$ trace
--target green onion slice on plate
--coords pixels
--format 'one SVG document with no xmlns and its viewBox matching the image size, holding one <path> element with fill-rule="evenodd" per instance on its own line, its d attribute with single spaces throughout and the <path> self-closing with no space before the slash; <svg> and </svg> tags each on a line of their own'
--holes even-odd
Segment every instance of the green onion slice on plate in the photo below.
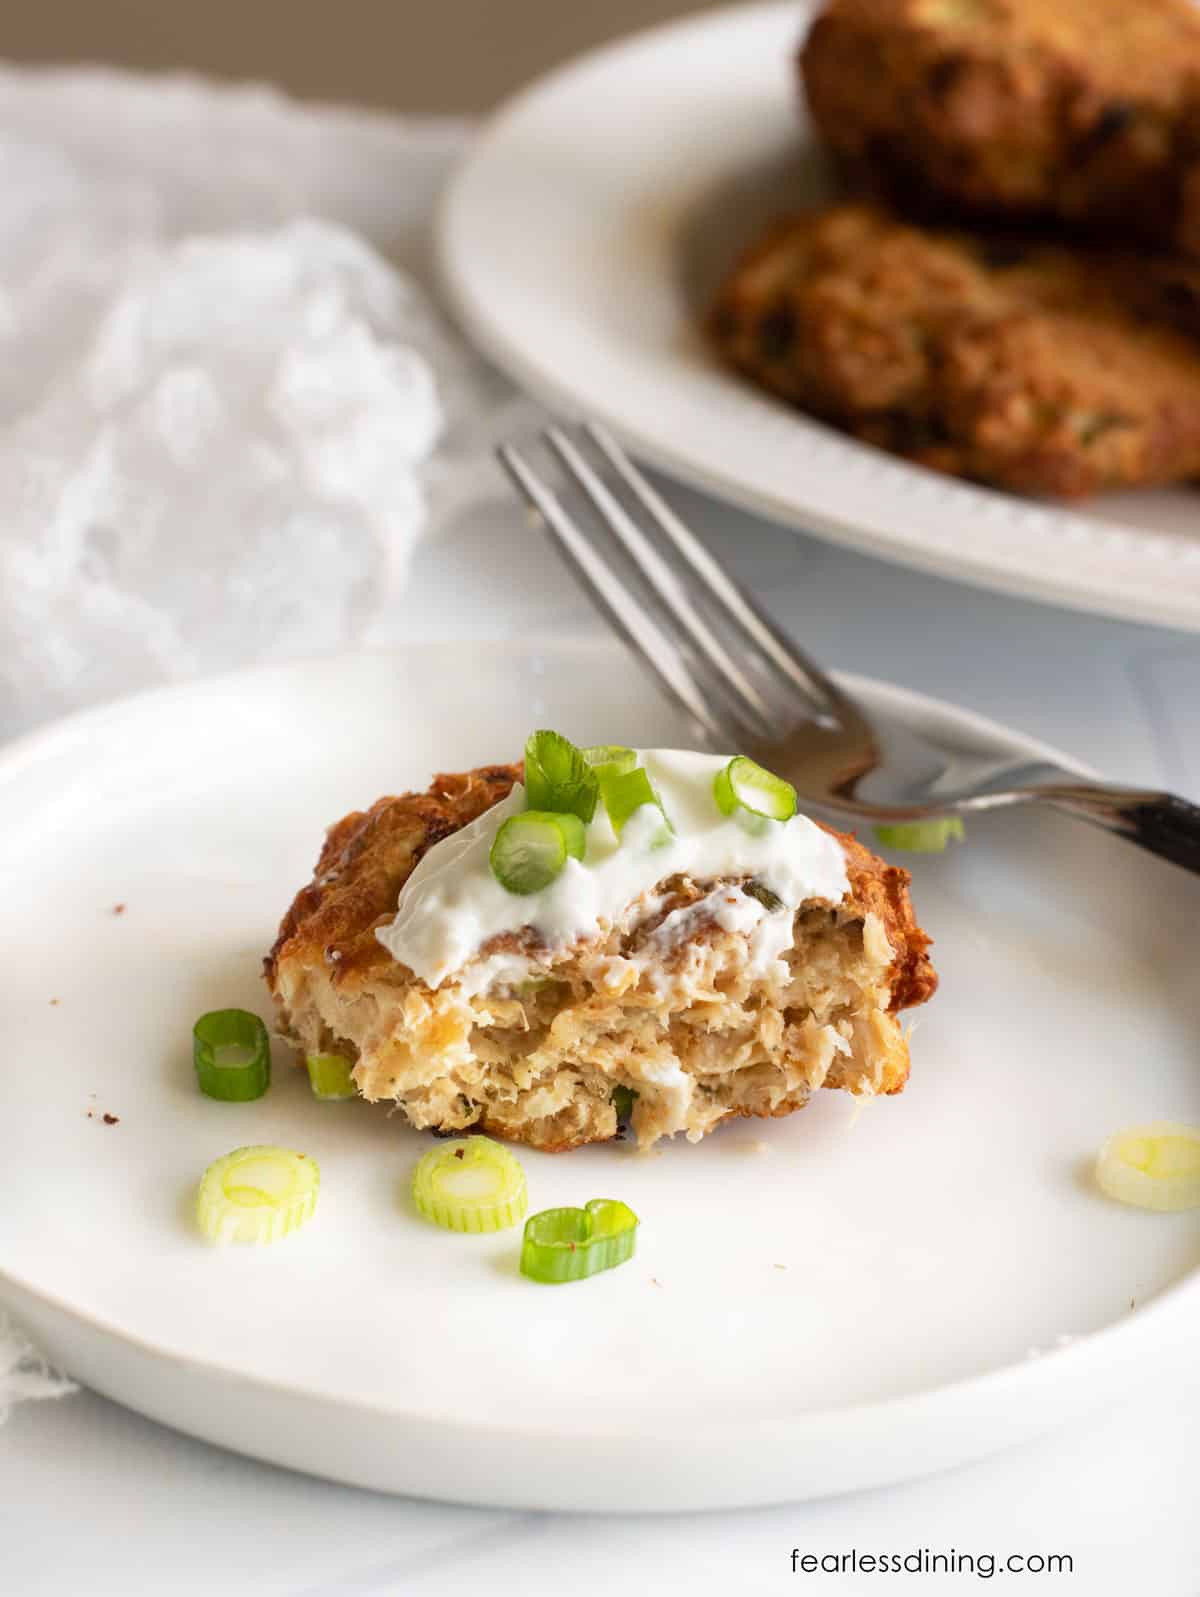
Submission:
<svg viewBox="0 0 1200 1597">
<path fill-rule="evenodd" d="M 322 1101 L 338 1101 L 350 1099 L 358 1095 L 352 1074 L 353 1065 L 340 1055 L 325 1053 L 306 1055 L 306 1066 L 313 1095 Z"/>
<path fill-rule="evenodd" d="M 736 756 L 715 777 L 713 787 L 716 802 L 722 814 L 731 815 L 741 809 L 755 816 L 782 822 L 790 819 L 796 814 L 797 800 L 795 789 L 788 783 L 745 756 Z"/>
<path fill-rule="evenodd" d="M 489 861 L 494 876 L 507 891 L 517 894 L 526 895 L 538 892 L 551 884 L 561 872 L 568 857 L 583 859 L 587 837 L 584 824 L 575 814 L 528 810 L 509 817 L 497 831 L 490 850 Z"/>
<path fill-rule="evenodd" d="M 258 1016 L 239 1008 L 206 1013 L 196 1021 L 193 1030 L 193 1059 L 200 1089 L 209 1097 L 220 1100 L 242 1102 L 258 1099 L 265 1093 L 270 1082 L 270 1044 L 266 1026 Z"/>
<path fill-rule="evenodd" d="M 1162 1122 L 1127 1129 L 1109 1138 L 1102 1148 L 1096 1166 L 1097 1183 L 1106 1194 L 1121 1201 L 1144 1209 L 1169 1212 L 1200 1208 L 1200 1129 L 1185 1124 Z"/>
<path fill-rule="evenodd" d="M 618 839 L 632 815 L 646 805 L 656 806 L 662 817 L 662 831 L 654 838 L 655 843 L 667 841 L 673 833 L 670 823 L 662 808 L 661 800 L 644 768 L 640 767 L 626 771 L 603 767 L 599 772 L 601 794 L 609 820 Z"/>
<path fill-rule="evenodd" d="M 628 1261 L 633 1256 L 639 1220 L 630 1207 L 617 1200 L 591 1200 L 585 1207 L 548 1209 L 530 1217 L 525 1226 L 520 1264 L 521 1272 L 538 1283 L 557 1284 L 583 1279 Z"/>
<path fill-rule="evenodd" d="M 526 1178 L 521 1164 L 507 1148 L 482 1135 L 445 1141 L 422 1157 L 415 1169 L 412 1186 L 413 1200 L 422 1216 L 441 1227 L 460 1233 L 491 1233 L 516 1225 L 527 1212 Z"/>
<path fill-rule="evenodd" d="M 552 731 L 542 730 L 529 735 L 525 750 L 525 788 L 528 807 L 532 810 L 573 814 L 586 824 L 592 820 L 597 803 L 598 787 L 596 775 L 581 751 L 566 738 Z"/>
<path fill-rule="evenodd" d="M 315 1211 L 320 1180 L 317 1162 L 305 1154 L 268 1145 L 242 1147 L 214 1161 L 205 1171 L 198 1190 L 195 1213 L 201 1231 L 213 1242 L 263 1244 L 274 1242 L 305 1224 Z"/>
<path fill-rule="evenodd" d="M 913 852 L 930 853 L 943 852 L 950 840 L 962 841 L 966 838 L 962 817 L 952 816 L 924 821 L 875 826 L 874 831 L 877 839 L 884 846 Z"/>
</svg>

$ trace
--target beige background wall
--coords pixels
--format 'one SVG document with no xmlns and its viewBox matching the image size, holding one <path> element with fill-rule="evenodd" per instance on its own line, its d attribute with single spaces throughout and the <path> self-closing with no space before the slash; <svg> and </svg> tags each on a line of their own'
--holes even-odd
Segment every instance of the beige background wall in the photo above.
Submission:
<svg viewBox="0 0 1200 1597">
<path fill-rule="evenodd" d="M 585 0 L 0 0 L 0 56 L 31 61 L 97 60 L 150 68 L 182 67 L 228 77 L 270 79 L 303 97 L 352 101 L 409 111 L 482 111 L 544 68 L 602 40 L 690 11 L 715 8 L 715 0 Z"/>
</svg>

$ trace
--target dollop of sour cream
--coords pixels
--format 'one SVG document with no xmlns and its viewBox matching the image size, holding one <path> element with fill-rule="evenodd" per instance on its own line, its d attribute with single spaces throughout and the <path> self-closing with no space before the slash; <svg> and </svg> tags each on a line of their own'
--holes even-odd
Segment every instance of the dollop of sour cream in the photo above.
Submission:
<svg viewBox="0 0 1200 1597">
<path fill-rule="evenodd" d="M 587 829 L 584 859 L 569 858 L 556 880 L 539 892 L 522 896 L 506 890 L 490 871 L 489 850 L 502 821 L 527 807 L 522 785 L 463 829 L 429 849 L 403 887 L 394 919 L 375 933 L 392 956 L 433 989 L 455 976 L 473 993 L 504 980 L 520 980 L 530 967 L 527 957 L 506 952 L 477 960 L 480 949 L 495 937 L 532 928 L 541 943 L 556 950 L 599 935 L 620 920 L 629 907 L 666 878 L 680 873 L 698 882 L 725 877 L 750 877 L 780 899 L 780 909 L 769 913 L 754 898 L 746 901 L 746 914 L 756 922 L 768 916 L 775 930 L 769 941 L 773 958 L 790 948 L 792 915 L 799 904 L 816 899 L 839 904 L 849 891 L 844 852 L 836 839 L 801 814 L 785 822 L 750 823 L 744 812 L 720 813 L 712 786 L 729 757 L 673 750 L 648 750 L 638 756 L 660 797 L 673 832 L 664 842 L 658 809 L 646 805 L 628 820 L 618 840 L 601 803 Z"/>
</svg>

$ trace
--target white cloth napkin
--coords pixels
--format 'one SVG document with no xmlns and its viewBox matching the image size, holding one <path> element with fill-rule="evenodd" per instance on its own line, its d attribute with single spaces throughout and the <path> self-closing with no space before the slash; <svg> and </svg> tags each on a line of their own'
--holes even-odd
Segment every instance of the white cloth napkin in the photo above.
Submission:
<svg viewBox="0 0 1200 1597">
<path fill-rule="evenodd" d="M 394 608 L 414 542 L 463 515 L 497 478 L 489 447 L 520 416 L 516 397 L 451 331 L 429 293 L 429 221 L 435 195 L 467 132 L 461 122 L 403 121 L 356 111 L 298 105 L 263 87 L 220 87 L 187 78 L 144 78 L 96 69 L 0 71 L 0 737 L 68 708 L 164 679 L 260 659 L 320 651 L 370 636 L 375 622 Z"/>
<path fill-rule="evenodd" d="M 504 494 L 490 446 L 523 419 L 524 403 L 457 338 L 433 302 L 429 224 L 436 196 L 468 133 L 467 125 L 294 104 L 271 90 L 85 69 L 28 70 L 0 67 L 0 739 L 71 707 L 172 677 L 384 636 L 414 542 L 480 510 L 481 496 Z M 0 1318 L 0 1421 L 14 1401 L 68 1392 L 16 1329 Z"/>
<path fill-rule="evenodd" d="M 6 1420 L 12 1405 L 23 1401 L 66 1396 L 78 1389 L 73 1383 L 53 1370 L 28 1340 L 6 1316 L 0 1313 L 0 1425 Z"/>
</svg>

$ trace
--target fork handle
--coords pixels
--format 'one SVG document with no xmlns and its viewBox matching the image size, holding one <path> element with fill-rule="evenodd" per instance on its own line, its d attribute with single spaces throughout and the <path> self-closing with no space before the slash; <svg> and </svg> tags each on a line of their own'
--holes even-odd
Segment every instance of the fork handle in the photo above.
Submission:
<svg viewBox="0 0 1200 1597">
<path fill-rule="evenodd" d="M 1054 806 L 1102 827 L 1151 852 L 1200 875 L 1200 807 L 1171 793 L 1082 785 L 1060 786 L 1042 793 Z"/>
</svg>

